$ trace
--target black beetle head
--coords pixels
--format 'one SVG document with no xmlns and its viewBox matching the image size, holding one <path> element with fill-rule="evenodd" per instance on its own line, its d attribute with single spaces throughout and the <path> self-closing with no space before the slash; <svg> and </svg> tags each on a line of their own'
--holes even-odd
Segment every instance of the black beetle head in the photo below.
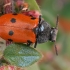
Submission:
<svg viewBox="0 0 70 70">
<path fill-rule="evenodd" d="M 58 19 L 59 15 L 57 16 L 56 27 L 54 28 L 55 27 L 51 28 L 50 37 L 50 39 L 49 40 L 53 42 L 57 41 L 56 40 L 56 38 L 58 31 Z"/>
<path fill-rule="evenodd" d="M 58 30 L 57 28 L 51 28 L 50 37 L 50 39 L 49 40 L 53 42 L 57 41 L 56 40 L 56 38 Z"/>
<path fill-rule="evenodd" d="M 51 28 L 50 24 L 49 24 L 45 21 L 42 19 L 41 18 L 40 26 L 36 28 L 36 33 L 38 34 L 37 41 L 39 43 L 43 43 L 48 41 L 49 40 L 53 42 L 57 41 L 56 40 L 56 38 L 58 30 L 57 28 Z"/>
<path fill-rule="evenodd" d="M 36 48 L 37 43 L 43 43 L 48 41 L 49 40 L 53 42 L 56 42 L 56 38 L 58 30 L 58 15 L 57 18 L 56 27 L 55 28 L 51 28 L 49 24 L 40 17 L 42 16 L 39 16 L 39 23 L 37 28 L 35 28 L 36 37 L 36 41 L 34 47 Z M 56 53 L 58 56 L 56 45 L 55 46 Z"/>
</svg>

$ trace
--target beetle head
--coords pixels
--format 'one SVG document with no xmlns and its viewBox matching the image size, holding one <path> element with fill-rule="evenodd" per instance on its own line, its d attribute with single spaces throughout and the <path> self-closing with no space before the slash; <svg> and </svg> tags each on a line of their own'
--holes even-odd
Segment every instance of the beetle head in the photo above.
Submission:
<svg viewBox="0 0 70 70">
<path fill-rule="evenodd" d="M 56 41 L 56 37 L 58 32 L 58 15 L 57 18 L 55 29 L 54 26 L 52 29 L 51 27 L 50 38 L 49 40 L 52 40 L 50 41 L 55 42 Z"/>
<path fill-rule="evenodd" d="M 53 42 L 57 41 L 56 40 L 56 36 L 57 36 L 58 29 L 54 28 L 51 28 L 50 36 L 49 40 Z"/>
<path fill-rule="evenodd" d="M 35 47 L 36 48 L 37 43 L 43 43 L 49 40 L 53 42 L 56 42 L 56 38 L 58 30 L 58 15 L 57 18 L 56 27 L 55 28 L 51 28 L 49 24 L 40 17 L 39 18 L 39 22 L 38 27 L 34 30 L 36 30 L 36 40 L 34 48 Z M 57 50 L 56 43 L 55 45 L 56 55 L 58 55 Z"/>
<path fill-rule="evenodd" d="M 56 27 L 55 28 L 51 28 L 51 27 L 46 21 L 41 18 L 40 17 L 40 21 L 38 27 L 36 29 L 38 35 L 37 40 L 38 43 L 43 43 L 48 41 L 49 40 L 53 42 L 57 41 L 56 40 L 56 38 L 58 30 L 57 25 L 58 27 L 58 16 L 57 18 Z"/>
</svg>

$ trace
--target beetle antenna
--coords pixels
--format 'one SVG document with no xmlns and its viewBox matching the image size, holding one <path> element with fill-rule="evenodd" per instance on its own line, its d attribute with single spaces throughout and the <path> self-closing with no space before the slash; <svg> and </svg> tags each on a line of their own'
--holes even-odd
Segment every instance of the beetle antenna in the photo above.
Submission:
<svg viewBox="0 0 70 70">
<path fill-rule="evenodd" d="M 57 48 L 55 43 L 55 50 L 57 56 L 58 54 Z"/>
<path fill-rule="evenodd" d="M 58 23 L 59 17 L 59 15 L 57 15 L 56 26 L 55 28 L 58 29 L 58 25 L 59 21 Z"/>
<path fill-rule="evenodd" d="M 56 32 L 58 29 L 58 25 L 59 21 L 58 23 L 59 15 L 57 15 L 56 25 L 55 29 L 57 29 Z M 58 55 L 58 53 L 56 45 L 56 40 L 55 43 L 55 47 L 56 55 Z"/>
</svg>

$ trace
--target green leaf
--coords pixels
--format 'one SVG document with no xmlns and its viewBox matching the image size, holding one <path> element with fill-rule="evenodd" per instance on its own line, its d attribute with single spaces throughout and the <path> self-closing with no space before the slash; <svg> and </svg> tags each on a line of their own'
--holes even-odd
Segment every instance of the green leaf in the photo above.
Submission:
<svg viewBox="0 0 70 70">
<path fill-rule="evenodd" d="M 41 12 L 39 7 L 36 1 L 37 0 L 25 0 L 25 2 L 27 2 L 29 6 L 29 9 L 32 10 L 36 10 L 40 12 Z"/>
<path fill-rule="evenodd" d="M 4 54 L 4 59 L 12 65 L 13 65 L 21 67 L 25 67 L 30 65 L 36 62 L 41 58 L 41 54 L 33 48 L 24 44 L 19 44 L 15 43 L 10 45 L 5 49 Z"/>
</svg>

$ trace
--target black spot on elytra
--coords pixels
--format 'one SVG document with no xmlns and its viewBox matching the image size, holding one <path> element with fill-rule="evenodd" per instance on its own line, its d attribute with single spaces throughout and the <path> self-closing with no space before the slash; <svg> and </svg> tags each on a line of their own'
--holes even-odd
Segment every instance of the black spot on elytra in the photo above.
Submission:
<svg viewBox="0 0 70 70">
<path fill-rule="evenodd" d="M 35 17 L 31 17 L 32 21 L 33 20 L 37 19 Z"/>
<path fill-rule="evenodd" d="M 9 39 L 7 40 L 12 42 L 14 40 L 11 39 Z"/>
<path fill-rule="evenodd" d="M 15 33 L 13 31 L 9 31 L 9 35 L 11 36 Z"/>
<path fill-rule="evenodd" d="M 19 15 L 17 13 L 13 13 L 12 15 Z"/>
<path fill-rule="evenodd" d="M 13 23 L 17 22 L 16 21 L 15 17 L 14 19 L 13 17 L 10 21 Z"/>
</svg>

